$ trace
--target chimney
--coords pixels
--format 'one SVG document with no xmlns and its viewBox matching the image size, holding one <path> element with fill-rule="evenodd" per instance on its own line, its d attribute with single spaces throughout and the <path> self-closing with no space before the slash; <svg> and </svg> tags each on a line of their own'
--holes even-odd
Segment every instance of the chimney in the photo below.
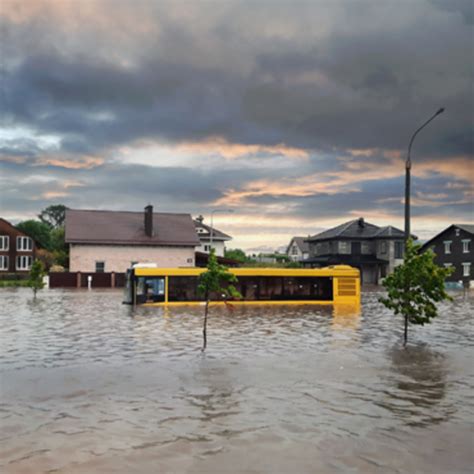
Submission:
<svg viewBox="0 0 474 474">
<path fill-rule="evenodd" d="M 145 207 L 144 212 L 144 223 L 145 233 L 148 237 L 152 237 L 153 235 L 153 205 L 149 205 Z"/>
<path fill-rule="evenodd" d="M 196 219 L 196 221 L 200 224 L 202 224 L 204 219 L 205 218 L 201 215 L 199 215 Z"/>
<path fill-rule="evenodd" d="M 363 217 L 361 217 L 358 219 L 358 223 L 359 227 L 364 228 L 365 226 L 365 222 Z"/>
</svg>

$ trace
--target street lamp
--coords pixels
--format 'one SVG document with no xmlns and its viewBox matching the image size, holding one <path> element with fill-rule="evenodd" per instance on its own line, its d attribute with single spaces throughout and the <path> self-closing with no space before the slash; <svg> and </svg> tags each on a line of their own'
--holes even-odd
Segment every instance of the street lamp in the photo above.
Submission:
<svg viewBox="0 0 474 474">
<path fill-rule="evenodd" d="M 213 219 L 214 213 L 232 213 L 235 211 L 232 209 L 216 209 L 211 211 L 210 236 L 210 250 L 212 250 L 213 238 Z"/>
<path fill-rule="evenodd" d="M 409 143 L 406 165 L 405 193 L 405 246 L 410 236 L 410 183 L 411 175 L 410 177 L 411 165 L 411 148 L 416 135 L 436 117 L 444 112 L 445 108 L 441 108 L 414 132 Z"/>
</svg>

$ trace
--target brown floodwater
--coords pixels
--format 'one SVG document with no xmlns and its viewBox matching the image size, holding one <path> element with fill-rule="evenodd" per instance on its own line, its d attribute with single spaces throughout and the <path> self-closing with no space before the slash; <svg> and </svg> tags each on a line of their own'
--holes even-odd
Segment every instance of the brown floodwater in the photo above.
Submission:
<svg viewBox="0 0 474 474">
<path fill-rule="evenodd" d="M 440 316 L 432 324 L 410 329 L 408 349 L 401 348 L 402 322 L 377 302 L 378 292 L 365 292 L 361 309 L 305 306 L 211 308 L 207 353 L 200 353 L 202 307 L 132 309 L 123 305 L 120 291 L 43 290 L 34 303 L 29 289 L 0 290 L 0 471 L 7 473 L 296 473 L 469 473 L 474 462 L 474 402 L 473 325 L 474 295 L 454 294 L 455 301 L 440 306 Z"/>
</svg>

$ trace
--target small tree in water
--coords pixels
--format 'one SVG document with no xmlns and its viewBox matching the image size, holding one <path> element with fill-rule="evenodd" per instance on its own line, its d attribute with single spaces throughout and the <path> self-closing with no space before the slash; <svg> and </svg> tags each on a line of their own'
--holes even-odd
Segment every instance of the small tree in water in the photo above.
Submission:
<svg viewBox="0 0 474 474">
<path fill-rule="evenodd" d="M 46 274 L 43 263 L 37 259 L 33 263 L 29 275 L 28 286 L 32 288 L 34 293 L 34 299 L 36 299 L 36 295 L 37 291 L 43 289 L 44 285 L 43 278 Z"/>
<path fill-rule="evenodd" d="M 211 249 L 207 267 L 207 271 L 201 274 L 198 288 L 198 292 L 205 297 L 205 309 L 203 327 L 203 345 L 202 352 L 207 348 L 207 325 L 209 304 L 213 296 L 217 294 L 223 295 L 226 298 L 230 297 L 237 298 L 241 298 L 241 296 L 233 284 L 237 282 L 237 277 L 228 271 L 227 267 L 219 264 L 214 249 Z"/>
<path fill-rule="evenodd" d="M 434 261 L 435 254 L 431 249 L 423 253 L 418 252 L 421 246 L 413 244 L 411 238 L 407 243 L 404 263 L 396 268 L 392 274 L 385 278 L 383 285 L 388 293 L 386 297 L 381 297 L 379 301 L 397 314 L 404 316 L 404 346 L 407 342 L 408 323 L 423 325 L 438 315 L 436 303 L 445 300 L 453 300 L 445 291 L 445 280 L 452 272 L 451 268 L 439 267 Z"/>
</svg>

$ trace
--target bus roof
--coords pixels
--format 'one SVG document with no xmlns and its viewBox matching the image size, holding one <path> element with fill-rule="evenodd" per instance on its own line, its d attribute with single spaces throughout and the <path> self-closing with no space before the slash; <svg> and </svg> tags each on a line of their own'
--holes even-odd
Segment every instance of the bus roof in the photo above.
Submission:
<svg viewBox="0 0 474 474">
<path fill-rule="evenodd" d="M 359 270 L 355 268 L 345 265 L 338 265 L 321 268 L 304 269 L 300 268 L 254 268 L 232 267 L 227 270 L 237 276 L 264 276 L 287 277 L 299 277 L 322 276 L 327 277 L 334 276 L 359 277 Z M 139 267 L 134 269 L 135 276 L 197 276 L 206 271 L 206 268 L 189 267 L 173 268 L 147 268 Z"/>
</svg>

